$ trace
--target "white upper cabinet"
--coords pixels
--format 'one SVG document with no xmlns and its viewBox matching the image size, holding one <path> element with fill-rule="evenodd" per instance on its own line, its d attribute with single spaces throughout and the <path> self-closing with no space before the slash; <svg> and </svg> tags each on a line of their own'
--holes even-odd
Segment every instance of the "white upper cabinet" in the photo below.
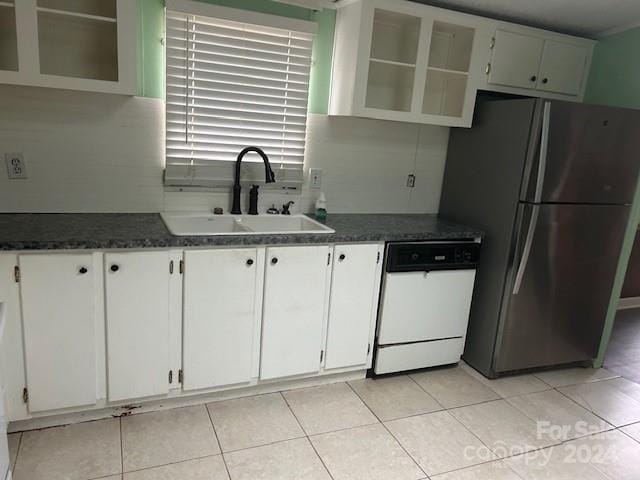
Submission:
<svg viewBox="0 0 640 480">
<path fill-rule="evenodd" d="M 171 268 L 169 252 L 149 252 L 109 253 L 105 254 L 105 295 L 107 335 L 107 366 L 108 376 L 107 389 L 109 402 L 168 394 L 169 386 L 170 354 L 169 321 L 170 276 L 175 270 Z"/>
<path fill-rule="evenodd" d="M 331 115 L 349 115 L 383 119 L 454 126 L 470 126 L 473 111 L 475 94 L 471 77 L 480 67 L 474 69 L 473 55 L 476 42 L 476 29 L 470 17 L 409 2 L 391 2 L 387 0 L 361 0 L 338 9 L 330 107 Z"/>
<path fill-rule="evenodd" d="M 488 81 L 493 84 L 529 89 L 536 88 L 539 65 L 544 46 L 544 40 L 538 37 L 501 30 L 497 30 L 494 39 L 493 53 Z"/>
<path fill-rule="evenodd" d="M 136 89 L 136 2 L 128 0 L 23 0 L 16 1 L 0 1 L 0 83 L 6 83 L 133 95 Z"/>
<path fill-rule="evenodd" d="M 34 254 L 19 256 L 20 281 L 29 411 L 36 412 L 96 404 L 96 357 L 96 284 L 100 274 L 94 266 L 91 254 L 63 254 L 41 255 Z"/>
<path fill-rule="evenodd" d="M 17 44 L 18 42 L 16 20 L 16 10 L 14 0 L 0 2 L 0 71 L 11 72 L 18 72 L 18 49 Z"/>
<path fill-rule="evenodd" d="M 354 0 L 338 8 L 335 37 L 329 114 L 451 126 L 471 127 L 477 90 L 490 90 L 571 100 L 581 100 L 594 41 L 497 21 L 402 0 Z"/>
<path fill-rule="evenodd" d="M 336 245 L 334 249 L 325 362 L 325 369 L 345 368 L 361 365 L 366 367 L 371 357 L 373 336 L 377 313 L 383 251 L 383 244 L 354 245 Z"/>
<path fill-rule="evenodd" d="M 258 361 L 260 320 L 261 316 L 259 301 L 261 297 L 262 279 L 264 271 L 264 249 L 245 248 L 241 249 L 222 249 L 185 252 L 183 335 L 183 390 L 192 390 L 247 383 L 253 376 L 253 366 Z"/>
<path fill-rule="evenodd" d="M 498 28 L 491 42 L 491 54 L 487 69 L 487 89 L 505 91 L 509 93 L 519 93 L 523 90 L 529 90 L 528 95 L 550 96 L 554 98 L 581 99 L 584 89 L 594 42 L 589 40 L 541 32 L 533 29 L 517 28 Z"/>
<path fill-rule="evenodd" d="M 586 46 L 580 45 L 574 45 L 557 41 L 547 40 L 545 43 L 538 78 L 538 89 L 548 92 L 572 95 L 577 95 L 580 93 L 586 72 L 587 61 L 591 51 Z"/>
</svg>

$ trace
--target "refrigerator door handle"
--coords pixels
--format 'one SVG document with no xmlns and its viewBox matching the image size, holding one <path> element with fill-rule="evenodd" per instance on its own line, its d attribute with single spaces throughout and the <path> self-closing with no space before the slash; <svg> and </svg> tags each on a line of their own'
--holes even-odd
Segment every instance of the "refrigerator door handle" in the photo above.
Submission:
<svg viewBox="0 0 640 480">
<path fill-rule="evenodd" d="M 548 149 L 550 125 L 550 118 L 551 102 L 545 102 L 544 106 L 541 137 L 540 151 L 539 164 L 534 199 L 534 203 L 540 203 L 542 198 L 542 190 L 543 190 L 545 174 L 547 165 Z"/>
<path fill-rule="evenodd" d="M 513 295 L 518 295 L 520 289 L 531 251 L 536 228 L 537 228 L 538 219 L 540 211 L 540 205 L 533 205 L 526 239 L 524 244 L 522 256 L 519 264 L 515 278 L 513 290 Z"/>
</svg>

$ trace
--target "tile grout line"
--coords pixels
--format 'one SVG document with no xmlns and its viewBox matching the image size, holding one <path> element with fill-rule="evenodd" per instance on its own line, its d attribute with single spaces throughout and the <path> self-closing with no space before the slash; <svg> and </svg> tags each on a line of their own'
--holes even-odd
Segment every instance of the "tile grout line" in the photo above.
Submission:
<svg viewBox="0 0 640 480">
<path fill-rule="evenodd" d="M 221 443 L 218 437 L 214 423 L 209 409 L 207 403 L 203 404 L 213 430 L 214 437 L 219 450 L 223 460 L 223 464 L 227 473 L 229 479 L 231 479 L 231 474 L 227 462 L 226 458 L 222 449 Z"/>
<path fill-rule="evenodd" d="M 595 412 L 591 409 L 591 405 L 585 401 L 588 407 L 585 407 L 572 398 L 568 395 L 560 390 L 560 388 L 567 388 L 565 387 L 558 387 L 553 389 L 580 407 L 586 410 L 612 427 L 611 429 L 603 430 L 605 431 L 609 431 L 613 429 L 617 429 L 620 428 L 611 423 L 603 417 Z M 581 384 L 572 385 L 572 386 L 581 385 Z M 593 381 L 588 383 L 594 383 Z M 619 392 L 622 393 L 624 392 Z"/>
<path fill-rule="evenodd" d="M 16 450 L 16 455 L 12 465 L 10 465 L 10 469 L 12 470 L 12 474 L 14 474 L 17 465 L 18 459 L 20 452 L 20 447 L 21 449 L 24 433 L 25 432 L 19 432 L 19 436 L 18 443 Z"/>
<path fill-rule="evenodd" d="M 411 455 L 385 424 L 378 416 L 369 406 L 361 396 L 354 389 L 349 382 L 345 382 L 351 390 L 356 396 L 371 413 L 378 421 L 382 426 L 398 445 L 405 453 L 408 457 L 425 476 L 428 480 L 430 477 L 418 463 L 415 458 Z"/>
<path fill-rule="evenodd" d="M 182 460 L 174 461 L 158 465 L 143 467 L 145 468 L 139 468 L 125 472 L 121 475 L 142 472 L 149 470 L 159 469 L 170 466 L 204 459 L 209 458 L 217 457 L 223 455 L 220 453 L 218 454 L 206 455 Z M 109 478 L 109 474 L 105 477 L 99 477 L 88 480 L 99 480 L 103 478 Z"/>
<path fill-rule="evenodd" d="M 426 394 L 431 398 L 440 406 L 442 410 L 446 410 L 446 407 L 439 402 L 433 395 L 428 392 L 413 378 L 411 374 L 406 374 L 406 377 L 410 379 L 414 384 L 418 386 L 418 388 Z"/>
<path fill-rule="evenodd" d="M 310 445 L 313 450 L 325 469 L 327 473 L 332 480 L 335 480 L 329 469 L 325 463 L 324 459 L 320 455 L 312 441 L 310 437 L 302 425 L 300 421 L 296 415 L 293 409 L 288 402 L 286 398 L 282 392 L 279 392 L 281 397 L 285 403 L 288 409 L 291 413 L 305 435 L 304 439 L 305 438 Z"/>
<path fill-rule="evenodd" d="M 510 406 L 514 408 L 518 411 L 537 424 L 540 421 L 532 417 L 527 413 L 521 409 L 516 405 L 509 401 L 509 399 L 514 399 L 551 391 L 555 391 L 563 396 L 569 400 L 579 408 L 599 419 L 607 425 L 607 427 L 597 432 L 590 432 L 593 434 L 601 433 L 615 429 L 616 427 L 604 419 L 588 409 L 580 405 L 572 399 L 563 394 L 555 389 L 553 389 L 540 392 L 535 392 L 528 394 L 506 398 L 504 399 Z M 583 437 L 587 435 L 581 435 L 574 438 L 561 441 L 561 443 L 550 445 L 552 446 L 556 446 L 562 444 L 562 442 L 574 440 Z"/>
</svg>

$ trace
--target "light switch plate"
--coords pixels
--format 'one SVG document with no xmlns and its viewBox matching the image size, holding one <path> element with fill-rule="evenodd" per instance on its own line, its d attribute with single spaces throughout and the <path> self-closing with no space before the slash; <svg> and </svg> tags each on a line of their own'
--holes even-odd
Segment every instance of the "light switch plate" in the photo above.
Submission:
<svg viewBox="0 0 640 480">
<path fill-rule="evenodd" d="M 5 153 L 5 162 L 6 162 L 8 178 L 11 179 L 27 179 L 27 173 L 23 155 L 22 153 Z"/>
<path fill-rule="evenodd" d="M 312 189 L 320 189 L 322 185 L 322 169 L 314 168 L 309 169 L 309 187 Z"/>
</svg>

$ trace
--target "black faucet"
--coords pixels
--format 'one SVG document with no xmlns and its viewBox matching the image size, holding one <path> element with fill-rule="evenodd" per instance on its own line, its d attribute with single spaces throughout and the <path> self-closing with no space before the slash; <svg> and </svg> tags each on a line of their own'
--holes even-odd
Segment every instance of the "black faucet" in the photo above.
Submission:
<svg viewBox="0 0 640 480">
<path fill-rule="evenodd" d="M 241 190 L 240 181 L 240 170 L 243 157 L 250 152 L 254 152 L 260 155 L 264 162 L 265 166 L 265 183 L 275 183 L 275 176 L 273 171 L 271 168 L 268 157 L 263 150 L 257 147 L 250 146 L 243 149 L 238 155 L 235 167 L 235 176 L 233 190 L 233 200 L 231 214 L 241 214 L 240 201 Z M 257 215 L 258 186 L 253 184 L 250 194 L 250 202 L 249 215 Z"/>
<path fill-rule="evenodd" d="M 281 215 L 289 215 L 291 214 L 290 209 L 291 205 L 295 204 L 295 202 L 293 200 L 283 204 Z"/>
</svg>

